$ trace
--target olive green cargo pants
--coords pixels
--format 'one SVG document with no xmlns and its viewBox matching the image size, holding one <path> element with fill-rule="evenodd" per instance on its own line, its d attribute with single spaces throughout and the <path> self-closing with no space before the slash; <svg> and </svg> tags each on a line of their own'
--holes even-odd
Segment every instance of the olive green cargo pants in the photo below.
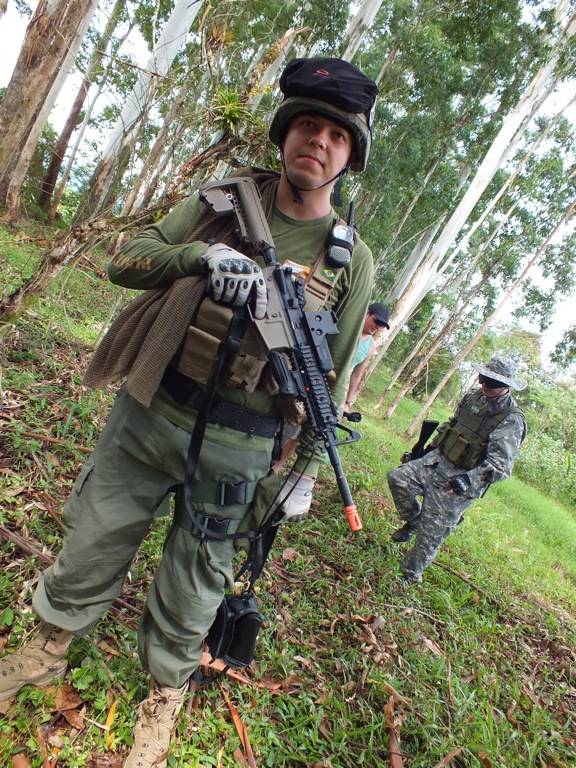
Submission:
<svg viewBox="0 0 576 768">
<path fill-rule="evenodd" d="M 94 452 L 89 458 L 77 479 L 64 511 L 66 531 L 63 547 L 54 564 L 43 573 L 33 598 L 34 609 L 43 620 L 81 635 L 88 632 L 120 593 L 132 560 L 155 515 L 168 509 L 168 496 L 183 481 L 190 434 L 153 410 L 144 408 L 122 390 Z M 158 683 L 180 688 L 198 666 L 204 640 L 225 591 L 232 583 L 233 541 L 202 540 L 184 528 L 177 525 L 172 527 L 148 597 L 139 634 L 139 650 L 143 665 Z M 269 472 L 273 440 L 257 437 L 214 425 L 208 425 L 195 477 L 202 483 L 222 480 L 256 482 Z M 197 513 L 242 520 L 250 504 L 221 507 L 207 503 L 196 503 Z"/>
</svg>

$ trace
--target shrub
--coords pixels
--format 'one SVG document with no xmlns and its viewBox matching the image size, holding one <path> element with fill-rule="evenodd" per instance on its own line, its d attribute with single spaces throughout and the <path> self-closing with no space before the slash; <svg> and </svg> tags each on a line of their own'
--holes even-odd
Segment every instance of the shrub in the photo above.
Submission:
<svg viewBox="0 0 576 768">
<path fill-rule="evenodd" d="M 576 455 L 571 450 L 566 450 L 558 439 L 544 433 L 529 435 L 516 463 L 516 471 L 521 478 L 555 498 L 571 505 L 576 505 Z"/>
</svg>

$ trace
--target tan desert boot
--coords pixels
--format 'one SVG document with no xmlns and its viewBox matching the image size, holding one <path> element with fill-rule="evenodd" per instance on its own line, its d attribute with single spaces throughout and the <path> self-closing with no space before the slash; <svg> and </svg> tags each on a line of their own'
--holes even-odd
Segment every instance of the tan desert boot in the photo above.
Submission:
<svg viewBox="0 0 576 768">
<path fill-rule="evenodd" d="M 124 768 L 167 768 L 167 759 L 171 736 L 177 721 L 187 687 L 187 683 L 180 689 L 156 685 L 148 697 L 139 706 L 137 722 L 134 731 L 134 743 L 131 751 L 124 764 Z"/>
<path fill-rule="evenodd" d="M 63 675 L 67 667 L 66 654 L 71 641 L 74 637 L 73 633 L 43 622 L 39 627 L 37 634 L 17 651 L 9 654 L 0 660 L 0 701 L 12 698 L 24 685 L 46 685 L 56 678 Z"/>
</svg>

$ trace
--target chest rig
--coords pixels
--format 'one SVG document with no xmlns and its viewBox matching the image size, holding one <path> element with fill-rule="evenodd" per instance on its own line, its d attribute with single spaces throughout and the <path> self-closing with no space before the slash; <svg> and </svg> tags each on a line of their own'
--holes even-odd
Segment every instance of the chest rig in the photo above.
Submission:
<svg viewBox="0 0 576 768">
<path fill-rule="evenodd" d="M 221 343 L 227 336 L 234 313 L 232 309 L 215 302 L 209 297 L 205 297 L 199 305 L 198 310 L 184 337 L 179 354 L 172 364 L 178 373 L 201 385 L 207 384 L 214 371 Z M 268 349 L 250 322 L 244 332 L 238 351 L 232 356 L 223 372 L 221 380 L 224 386 L 242 389 L 250 393 L 260 389 L 273 396 L 279 390 L 268 368 Z M 305 311 L 316 312 L 325 306 L 338 284 L 343 267 L 330 267 L 326 260 L 326 248 L 323 248 L 311 267 L 303 267 L 300 276 L 304 280 L 305 300 Z M 293 263 L 294 267 L 300 269 L 300 265 Z"/>
<path fill-rule="evenodd" d="M 472 469 L 482 463 L 486 456 L 488 441 L 490 435 L 506 417 L 513 413 L 523 414 L 511 400 L 508 407 L 496 413 L 487 413 L 485 404 L 481 399 L 481 392 L 475 392 L 467 395 L 456 420 L 443 432 L 439 441 L 438 447 L 443 456 L 457 467 L 466 470 Z"/>
</svg>

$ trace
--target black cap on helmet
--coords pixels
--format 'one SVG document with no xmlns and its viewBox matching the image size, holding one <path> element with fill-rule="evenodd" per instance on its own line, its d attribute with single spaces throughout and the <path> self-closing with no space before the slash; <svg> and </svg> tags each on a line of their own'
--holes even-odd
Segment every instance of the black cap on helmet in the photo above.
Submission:
<svg viewBox="0 0 576 768">
<path fill-rule="evenodd" d="M 353 140 L 353 151 L 350 163 L 351 170 L 361 171 L 365 169 L 370 149 L 372 133 L 373 109 L 378 89 L 375 83 L 367 77 L 356 67 L 348 62 L 335 58 L 313 58 L 309 59 L 294 59 L 287 65 L 280 79 L 280 87 L 285 99 L 274 114 L 269 131 L 270 140 L 277 146 L 281 146 L 290 122 L 298 114 L 309 112 L 321 114 L 345 126 L 351 133 Z"/>
</svg>

